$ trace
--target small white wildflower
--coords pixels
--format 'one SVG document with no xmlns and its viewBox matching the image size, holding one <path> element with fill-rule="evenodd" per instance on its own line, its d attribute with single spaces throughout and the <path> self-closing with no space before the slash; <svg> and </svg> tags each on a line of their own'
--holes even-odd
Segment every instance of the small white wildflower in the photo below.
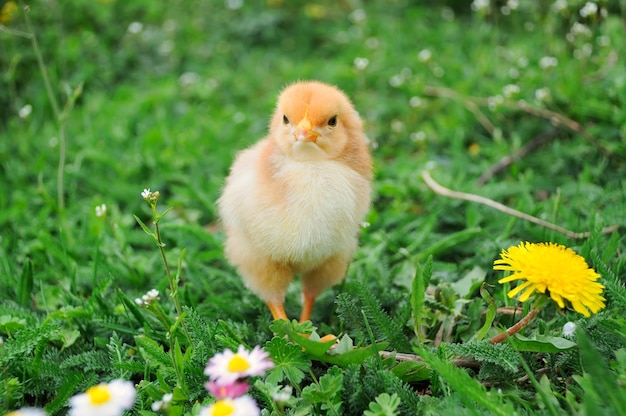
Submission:
<svg viewBox="0 0 626 416">
<path fill-rule="evenodd" d="M 489 12 L 490 2 L 489 0 L 474 0 L 471 4 L 472 11 L 473 10 L 479 12 Z"/>
<path fill-rule="evenodd" d="M 509 69 L 508 73 L 510 78 L 516 79 L 518 78 L 520 74 L 518 69 L 514 67 L 513 67 Z"/>
<path fill-rule="evenodd" d="M 576 328 L 576 324 L 573 322 L 568 322 L 564 324 L 562 331 L 563 336 L 568 337 L 570 337 L 574 335 Z"/>
<path fill-rule="evenodd" d="M 25 119 L 31 115 L 33 109 L 32 105 L 28 104 L 25 104 L 18 112 L 18 116 L 23 119 Z"/>
<path fill-rule="evenodd" d="M 503 89 L 503 93 L 504 97 L 508 98 L 512 98 L 512 97 L 520 92 L 520 87 L 514 84 L 507 84 Z"/>
<path fill-rule="evenodd" d="M 287 385 L 272 396 L 272 398 L 275 402 L 280 403 L 284 403 L 288 402 L 292 395 L 293 390 L 291 386 Z"/>
<path fill-rule="evenodd" d="M 360 227 L 363 228 L 369 228 L 371 224 L 369 222 L 365 221 L 364 221 L 360 223 Z"/>
<path fill-rule="evenodd" d="M 573 36 L 579 36 L 577 35 L 589 37 L 593 34 L 592 33 L 588 26 L 578 22 L 575 22 L 572 26 L 569 33 Z"/>
<path fill-rule="evenodd" d="M 370 37 L 365 40 L 365 45 L 370 49 L 375 49 L 380 45 L 380 41 L 376 38 L 374 37 Z"/>
<path fill-rule="evenodd" d="M 150 197 L 151 193 L 150 188 L 147 188 L 142 191 L 141 195 L 143 198 L 144 199 L 148 199 Z"/>
<path fill-rule="evenodd" d="M 418 60 L 425 63 L 430 61 L 432 57 L 432 52 L 428 49 L 422 49 L 418 54 Z"/>
<path fill-rule="evenodd" d="M 178 79 L 178 83 L 181 87 L 185 88 L 190 87 L 194 85 L 199 83 L 201 80 L 201 76 L 194 72 L 186 72 L 182 74 L 181 74 Z"/>
<path fill-rule="evenodd" d="M 488 97 L 487 101 L 489 109 L 493 111 L 497 109 L 499 105 L 501 105 L 504 101 L 504 97 L 500 95 L 495 95 L 497 96 Z"/>
<path fill-rule="evenodd" d="M 517 10 L 519 6 L 519 1 L 517 0 L 508 0 L 506 4 L 509 8 L 509 9 L 513 10 Z"/>
<path fill-rule="evenodd" d="M 354 23 L 359 23 L 364 21 L 367 17 L 366 12 L 362 9 L 358 8 L 360 9 L 355 9 L 354 11 L 349 14 L 349 19 Z"/>
<path fill-rule="evenodd" d="M 140 33 L 143 29 L 143 24 L 140 22 L 134 21 L 130 23 L 127 29 L 128 33 L 132 34 L 136 34 Z"/>
<path fill-rule="evenodd" d="M 537 101 L 544 102 L 549 100 L 551 95 L 550 96 L 550 91 L 549 89 L 544 87 L 544 88 L 537 89 L 535 92 L 535 98 Z"/>
<path fill-rule="evenodd" d="M 566 11 L 568 7 L 568 3 L 567 0 L 556 0 L 552 5 L 552 7 L 555 11 L 560 12 Z"/>
<path fill-rule="evenodd" d="M 592 55 L 593 51 L 593 47 L 590 43 L 586 43 L 579 49 L 575 49 L 574 54 L 575 58 L 580 59 L 584 59 L 588 58 Z"/>
<path fill-rule="evenodd" d="M 410 139 L 414 142 L 421 142 L 425 141 L 426 137 L 426 133 L 422 131 L 418 131 L 410 134 Z"/>
<path fill-rule="evenodd" d="M 397 74 L 399 75 L 393 75 L 389 80 L 389 84 L 393 87 L 398 87 L 402 85 L 404 81 L 404 79 L 401 75 Z"/>
<path fill-rule="evenodd" d="M 558 65 L 558 61 L 556 57 L 549 56 L 545 56 L 541 58 L 539 62 L 539 66 L 543 69 L 548 69 L 556 67 Z"/>
<path fill-rule="evenodd" d="M 360 57 L 356 57 L 354 60 L 354 65 L 356 70 L 361 71 L 365 69 L 369 64 L 369 60 L 366 58 Z"/>
<path fill-rule="evenodd" d="M 98 217 L 104 217 L 106 214 L 107 209 L 106 204 L 102 204 L 95 207 L 95 215 Z"/>
<path fill-rule="evenodd" d="M 592 2 L 588 2 L 580 9 L 579 13 L 581 17 L 585 18 L 590 16 L 594 16 L 597 14 L 598 10 L 598 6 L 596 3 Z"/>
<path fill-rule="evenodd" d="M 423 101 L 420 97 L 414 96 L 412 97 L 411 97 L 409 101 L 409 105 L 414 108 L 422 107 L 423 105 Z"/>
<path fill-rule="evenodd" d="M 168 407 L 171 402 L 173 398 L 173 394 L 171 393 L 166 393 L 168 394 L 164 394 L 161 400 L 155 402 L 151 405 L 151 409 L 155 412 L 157 412 Z"/>
<path fill-rule="evenodd" d="M 135 298 L 134 301 L 137 305 L 141 307 L 145 305 L 145 302 L 140 298 Z"/>
<path fill-rule="evenodd" d="M 395 119 L 391 121 L 391 128 L 393 132 L 399 133 L 403 131 L 404 129 L 404 124 L 401 120 Z"/>
<path fill-rule="evenodd" d="M 164 41 L 159 45 L 157 49 L 158 53 L 162 56 L 166 56 L 170 54 L 174 48 L 175 47 L 175 43 L 171 40 L 170 41 L 169 39 Z"/>
<path fill-rule="evenodd" d="M 243 7 L 243 0 L 226 0 L 226 7 L 231 10 L 237 10 Z"/>
<path fill-rule="evenodd" d="M 522 56 L 518 58 L 516 63 L 520 68 L 524 68 L 527 67 L 529 62 L 527 57 L 523 56 Z"/>
</svg>

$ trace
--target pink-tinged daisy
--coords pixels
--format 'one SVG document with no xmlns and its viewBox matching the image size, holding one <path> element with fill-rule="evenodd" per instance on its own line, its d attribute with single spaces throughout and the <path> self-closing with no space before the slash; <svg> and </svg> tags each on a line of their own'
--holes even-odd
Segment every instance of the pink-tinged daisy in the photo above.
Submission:
<svg viewBox="0 0 626 416">
<path fill-rule="evenodd" d="M 246 395 L 233 399 L 223 399 L 218 401 L 207 407 L 202 408 L 199 413 L 199 416 L 260 416 L 260 411 L 255 401 L 251 397 Z"/>
<path fill-rule="evenodd" d="M 130 409 L 133 405 L 136 393 L 133 383 L 125 380 L 118 379 L 112 381 L 108 384 L 104 383 L 91 387 L 84 393 L 72 397 L 69 401 L 71 408 L 68 416 L 121 416 L 125 410 Z"/>
<path fill-rule="evenodd" d="M 235 398 L 243 395 L 247 393 L 249 387 L 247 383 L 245 382 L 236 381 L 230 384 L 219 384 L 214 381 L 210 381 L 205 384 L 205 387 L 209 393 L 210 393 L 217 399 L 231 398 Z"/>
<path fill-rule="evenodd" d="M 226 385 L 231 384 L 241 378 L 263 375 L 267 369 L 272 368 L 274 364 L 265 351 L 257 345 L 252 351 L 248 352 L 243 346 L 239 346 L 237 352 L 235 353 L 227 349 L 211 358 L 204 372 L 213 381 L 220 385 Z"/>
</svg>

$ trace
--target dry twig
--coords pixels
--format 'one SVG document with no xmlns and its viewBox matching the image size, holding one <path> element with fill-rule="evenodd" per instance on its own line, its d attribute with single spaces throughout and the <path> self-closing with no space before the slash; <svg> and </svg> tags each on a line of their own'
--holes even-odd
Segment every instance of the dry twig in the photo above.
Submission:
<svg viewBox="0 0 626 416">
<path fill-rule="evenodd" d="M 592 234 L 589 232 L 574 232 L 557 225 L 514 209 L 495 201 L 485 197 L 473 194 L 455 191 L 445 188 L 434 180 L 428 171 L 422 171 L 422 177 L 428 186 L 437 194 L 451 198 L 469 201 L 485 205 L 507 214 L 522 219 L 563 234 L 570 238 L 575 239 L 587 238 Z M 613 225 L 602 229 L 602 233 L 610 233 L 618 229 L 619 225 Z"/>
</svg>

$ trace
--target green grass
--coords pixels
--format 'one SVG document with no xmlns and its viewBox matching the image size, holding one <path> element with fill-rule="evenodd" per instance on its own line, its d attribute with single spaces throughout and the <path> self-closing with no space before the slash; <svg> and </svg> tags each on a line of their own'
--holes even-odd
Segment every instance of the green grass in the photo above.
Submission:
<svg viewBox="0 0 626 416">
<path fill-rule="evenodd" d="M 622 59 L 626 54 L 626 4 L 622 1 L 600 1 L 607 15 L 580 16 L 585 1 L 570 1 L 561 12 L 548 3 L 522 2 L 508 15 L 492 0 L 490 14 L 451 0 L 444 6 L 413 5 L 410 1 L 372 2 L 247 2 L 232 11 L 221 1 L 71 1 L 30 4 L 30 17 L 57 106 L 68 115 L 60 121 L 54 113 L 22 12 L 0 27 L 0 351 L 0 412 L 27 406 L 43 407 L 53 416 L 67 413 L 68 398 L 99 382 L 122 378 L 136 382 L 139 397 L 131 414 L 152 415 L 151 404 L 168 391 L 175 394 L 169 415 L 191 415 L 213 400 L 204 390 L 206 361 L 225 348 L 265 346 L 281 369 L 255 381 L 251 393 L 266 414 L 433 414 L 619 414 L 625 407 L 626 292 L 624 286 L 626 237 L 626 83 Z M 327 354 L 327 347 L 297 335 L 313 329 L 273 324 L 264 304 L 246 290 L 222 254 L 223 233 L 218 229 L 215 203 L 235 153 L 264 136 L 279 89 L 297 79 L 319 79 L 339 86 L 350 96 L 365 121 L 376 165 L 375 197 L 359 250 L 344 283 L 321 295 L 312 318 L 318 332 L 345 335 L 338 355 Z M 573 248 L 602 276 L 608 307 L 590 318 L 548 304 L 521 334 L 534 340 L 491 345 L 487 340 L 520 319 L 494 309 L 515 306 L 492 266 L 500 251 L 522 241 L 555 242 Z M 438 195 L 427 186 L 421 175 L 425 169 L 446 188 L 480 195 L 575 232 L 590 233 L 577 239 L 481 205 Z M 134 214 L 154 231 L 153 213 L 140 194 L 145 187 L 160 192 L 157 211 L 171 209 L 158 223 L 171 273 L 168 278 L 159 249 L 135 220 Z M 550 134 L 544 143 L 480 183 L 479 178 L 505 156 L 512 155 L 542 134 Z M 133 300 L 153 288 L 160 290 L 161 300 L 150 308 L 139 308 Z M 562 326 L 570 320 L 578 324 L 574 348 L 562 344 Z M 299 290 L 294 284 L 285 303 L 288 315 L 296 317 L 300 309 Z M 271 395 L 287 384 L 294 389 L 288 404 L 274 402 Z M 183 314 L 179 317 L 169 286 L 174 283 Z M 575 21 L 586 26 L 588 33 L 570 34 Z M 556 57 L 556 67 L 541 67 L 543 57 Z M 401 354 L 420 355 L 424 361 L 404 361 Z M 505 98 L 505 86 L 513 84 L 520 90 Z M 95 208 L 105 203 L 107 215 L 98 217 Z M 462 358 L 472 361 L 470 367 L 453 366 Z M 367 65 L 359 70 L 356 58 L 367 58 Z M 82 84 L 72 108 L 66 104 Z M 539 101 L 536 90 L 550 93 Z"/>
</svg>

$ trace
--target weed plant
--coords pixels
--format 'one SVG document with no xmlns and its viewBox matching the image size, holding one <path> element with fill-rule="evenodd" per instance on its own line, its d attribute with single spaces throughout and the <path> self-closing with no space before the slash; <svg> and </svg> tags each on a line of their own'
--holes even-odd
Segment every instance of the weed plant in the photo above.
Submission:
<svg viewBox="0 0 626 416">
<path fill-rule="evenodd" d="M 41 407 L 50 415 L 66 415 L 69 398 L 101 382 L 123 379 L 135 382 L 138 395 L 130 415 L 195 415 L 214 399 L 206 393 L 204 369 L 209 359 L 226 348 L 263 346 L 276 365 L 265 377 L 255 377 L 250 392 L 266 415 L 626 415 L 626 291 L 624 287 L 626 207 L 626 3 L 617 0 L 536 2 L 500 1 L 390 2 L 329 1 L 301 2 L 68 0 L 37 2 L 0 1 L 0 413 L 24 407 Z M 263 303 L 246 290 L 222 254 L 223 235 L 217 223 L 215 203 L 235 152 L 264 136 L 276 96 L 283 86 L 298 79 L 319 79 L 342 87 L 363 116 L 376 165 L 375 199 L 360 239 L 361 246 L 344 282 L 319 298 L 311 323 L 273 322 Z M 588 317 L 550 301 L 525 328 L 495 344 L 489 341 L 533 311 L 533 305 L 506 296 L 514 285 L 497 283 L 506 275 L 492 267 L 502 250 L 526 241 L 559 243 L 574 250 L 600 275 L 607 306 Z M 296 285 L 286 299 L 287 314 L 294 317 L 301 307 Z M 337 347 L 317 341 L 317 334 L 339 334 Z M 489 201 L 494 201 L 541 221 L 516 216 Z M 152 406 L 172 394 L 167 406 Z"/>
</svg>

